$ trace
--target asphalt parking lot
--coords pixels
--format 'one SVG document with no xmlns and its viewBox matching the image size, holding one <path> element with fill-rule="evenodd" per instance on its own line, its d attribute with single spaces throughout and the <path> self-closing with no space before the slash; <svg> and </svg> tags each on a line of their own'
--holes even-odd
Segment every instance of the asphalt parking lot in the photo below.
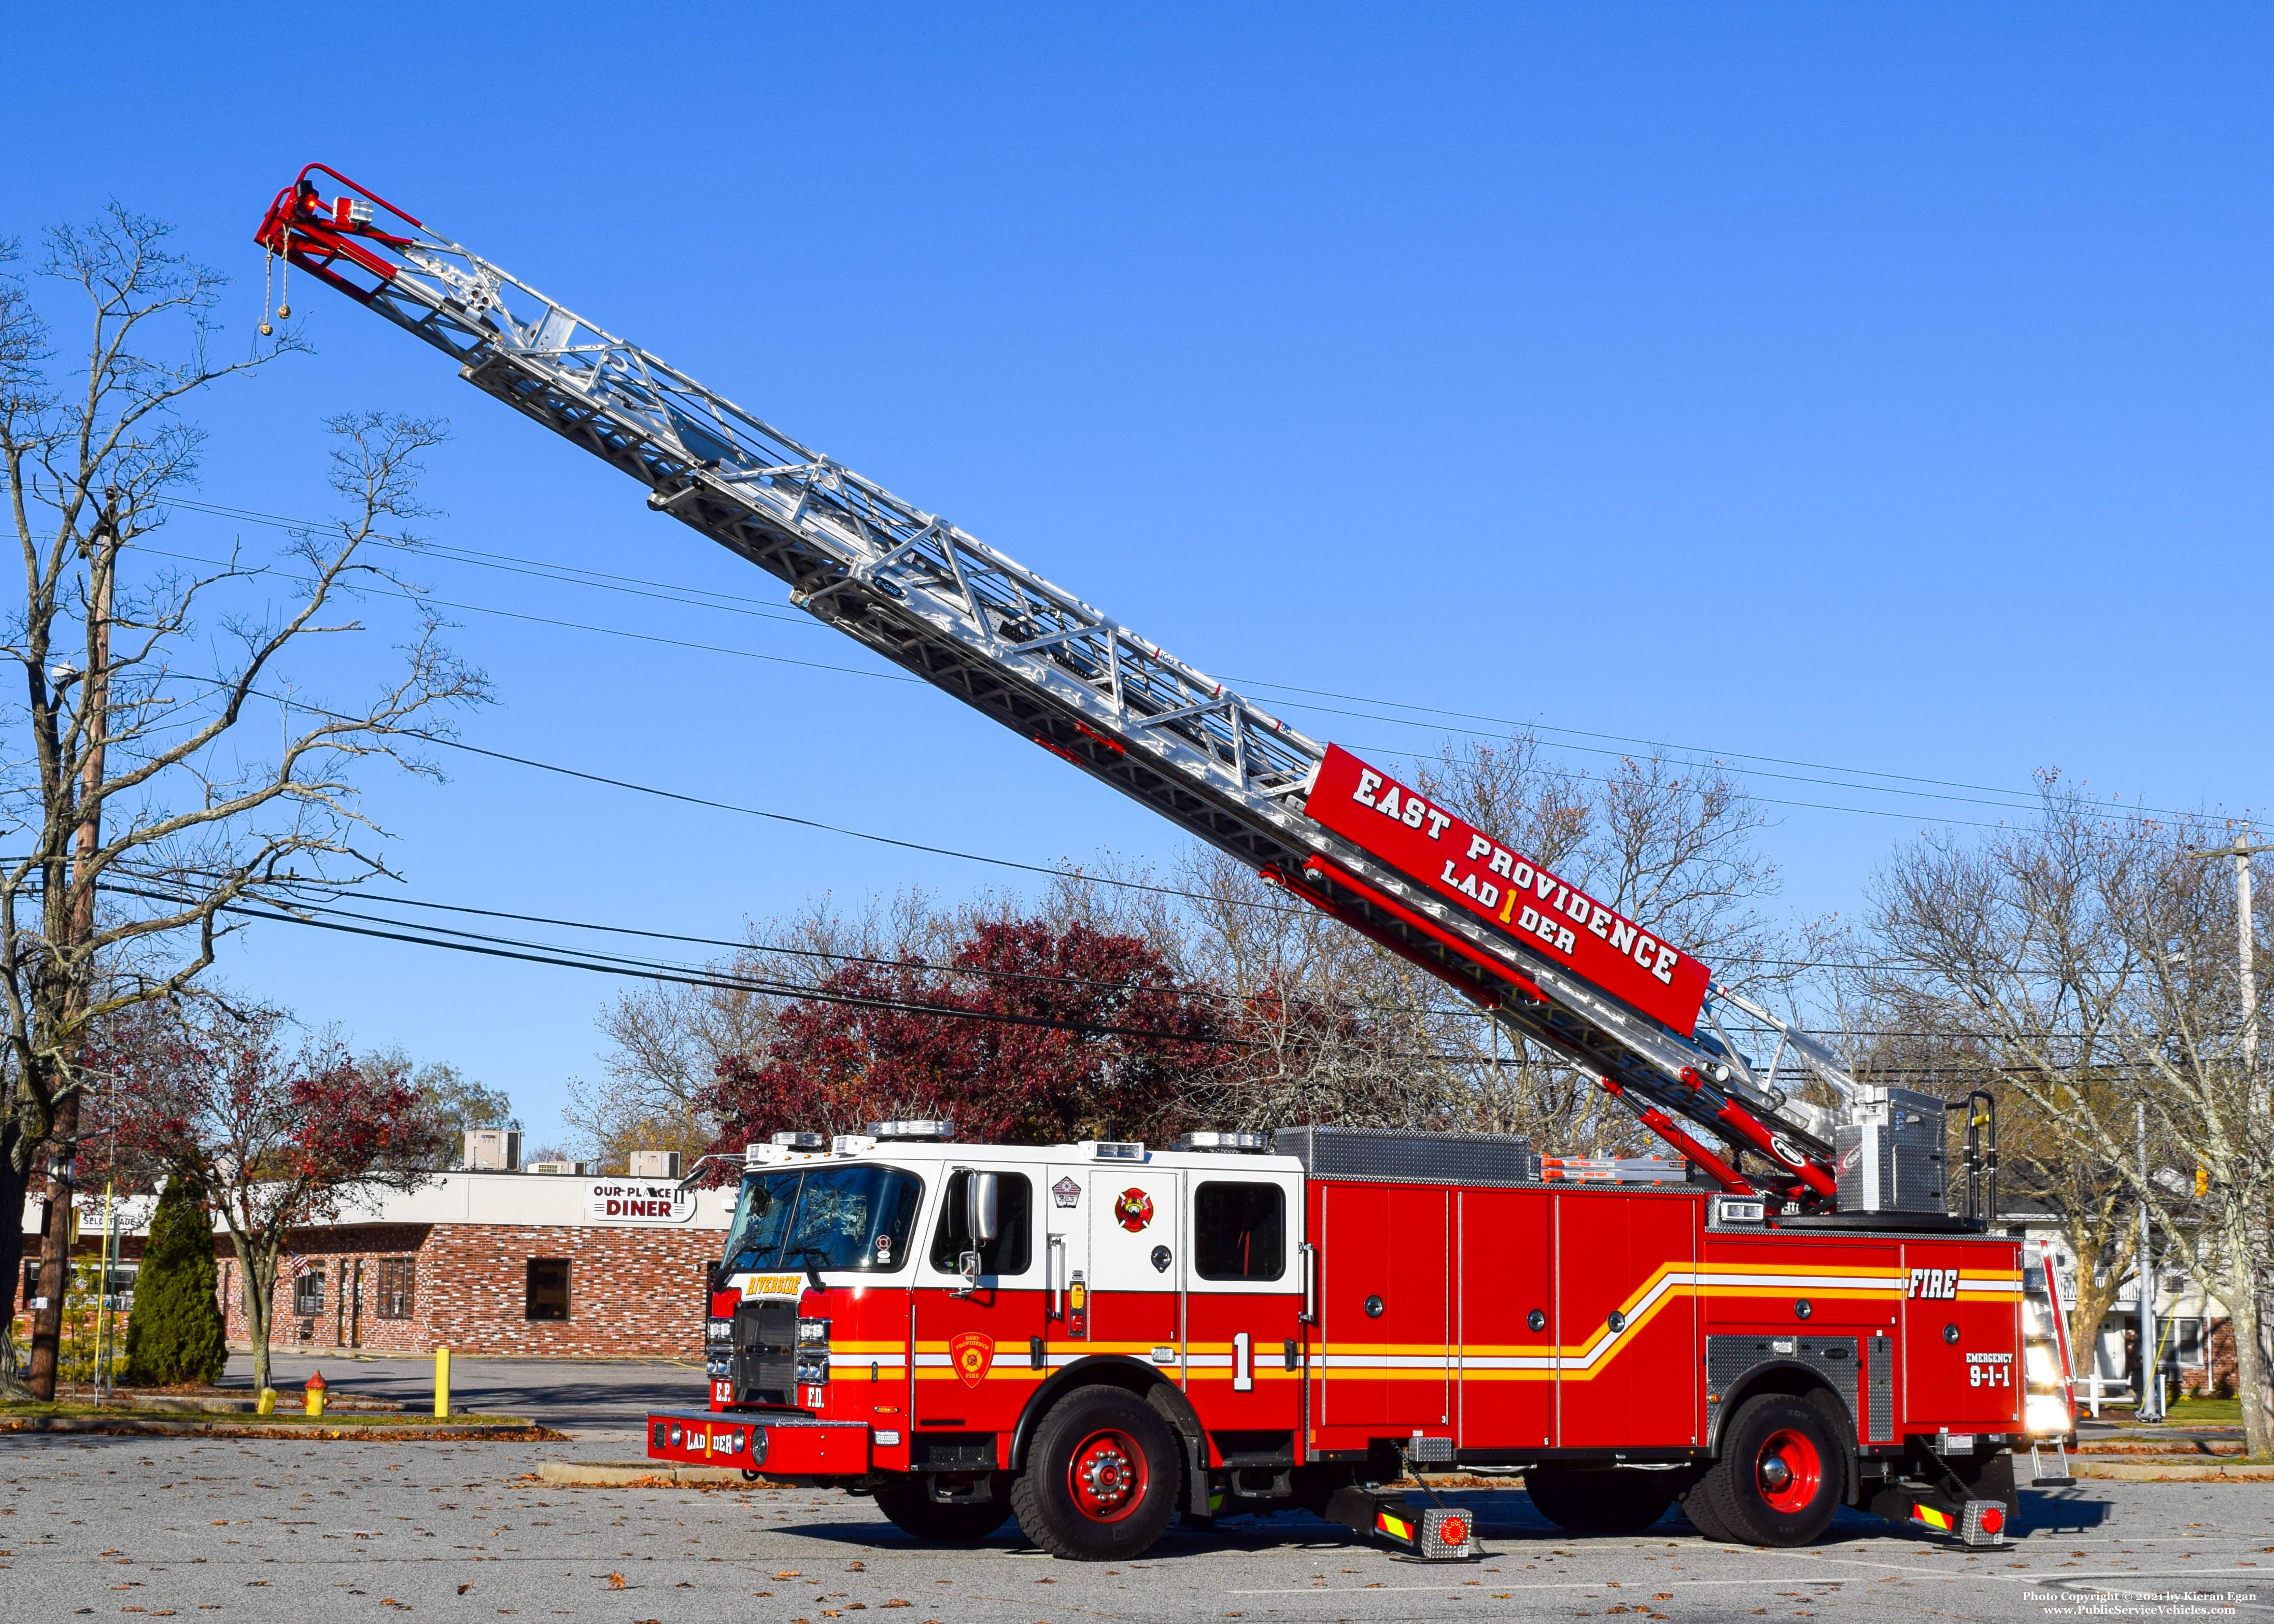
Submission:
<svg viewBox="0 0 2274 1624">
<path fill-rule="evenodd" d="M 1675 1515 L 1637 1538 L 1573 1539 L 1538 1519 L 1520 1490 L 1457 1492 L 1480 1521 L 1488 1558 L 1470 1567 L 1412 1565 L 1302 1514 L 1171 1534 L 1142 1560 L 1118 1566 L 1060 1564 L 1026 1549 L 1013 1526 L 979 1550 L 926 1549 L 883 1522 L 867 1502 L 829 1492 L 563 1489 L 534 1476 L 546 1460 L 625 1458 L 620 1444 L 387 1443 L 49 1436 L 0 1439 L 0 1616 L 21 1620 L 157 1617 L 276 1620 L 572 1618 L 620 1624 L 843 1620 L 865 1610 L 919 1620 L 1067 1624 L 1075 1620 L 1418 1620 L 1631 1615 L 1672 1620 L 2241 1616 L 2266 1613 L 2262 1570 L 2274 1577 L 2274 1485 L 2097 1484 L 2026 1495 L 2019 1540 L 2008 1550 L 1969 1553 L 1845 1514 L 1826 1541 L 1802 1552 L 1768 1552 L 1708 1545 Z"/>
<path fill-rule="evenodd" d="M 647 1409 L 678 1406 L 707 1407 L 707 1384 L 700 1365 L 664 1361 L 555 1360 L 458 1357 L 452 1365 L 452 1403 L 454 1410 L 522 1415 L 589 1440 L 637 1443 Z M 272 1357 L 271 1381 L 284 1405 L 295 1404 L 311 1372 L 321 1370 L 332 1393 L 427 1410 L 433 1396 L 433 1363 L 430 1357 L 302 1352 L 279 1350 Z M 232 1354 L 222 1382 L 252 1393 L 252 1369 L 248 1355 Z"/>
</svg>

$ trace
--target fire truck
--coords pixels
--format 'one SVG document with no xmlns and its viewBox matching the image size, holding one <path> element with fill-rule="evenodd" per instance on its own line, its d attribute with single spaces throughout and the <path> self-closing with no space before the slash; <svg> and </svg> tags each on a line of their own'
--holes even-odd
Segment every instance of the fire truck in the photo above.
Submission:
<svg viewBox="0 0 2274 1624">
<path fill-rule="evenodd" d="M 1473 1555 L 1475 1529 L 1427 1485 L 1438 1472 L 1519 1476 L 1539 1511 L 1573 1532 L 1637 1531 L 1679 1503 L 1707 1538 L 1783 1546 L 1816 1538 L 1843 1503 L 1981 1545 L 2002 1542 L 2022 1481 L 2062 1480 L 2074 1402 L 2052 1258 L 1997 1229 L 1995 1105 L 1857 1081 L 1833 1050 L 1600 899 L 1352 752 L 1310 740 L 1264 708 L 937 515 L 917 508 L 322 165 L 311 165 L 274 199 L 257 231 L 262 248 L 452 357 L 464 380 L 637 479 L 651 507 L 783 580 L 794 605 L 1166 818 L 1451 986 L 1518 1038 L 1564 1056 L 1671 1148 L 1666 1158 L 1547 1158 L 1516 1137 L 1293 1124 L 1269 1135 L 1195 1133 L 1168 1147 L 1107 1140 L 1043 1147 L 960 1143 L 945 1122 L 876 1123 L 862 1135 L 781 1134 L 743 1153 L 736 1207 L 708 1304 L 709 1406 L 651 1416 L 649 1455 L 861 1492 L 919 1538 L 976 1541 L 1012 1517 L 1037 1545 L 1065 1559 L 1131 1558 L 1171 1522 L 1303 1506 L 1429 1559 Z"/>
</svg>

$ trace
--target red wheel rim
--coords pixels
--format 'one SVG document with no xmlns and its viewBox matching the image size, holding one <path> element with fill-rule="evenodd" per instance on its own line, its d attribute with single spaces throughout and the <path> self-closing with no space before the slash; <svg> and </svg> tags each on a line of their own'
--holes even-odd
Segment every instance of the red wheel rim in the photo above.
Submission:
<svg viewBox="0 0 2274 1624">
<path fill-rule="evenodd" d="M 1776 1512 L 1790 1515 L 1804 1510 L 1815 1499 L 1823 1481 L 1822 1460 L 1815 1445 L 1803 1432 L 1781 1428 L 1764 1441 L 1756 1457 L 1755 1481 L 1764 1501 Z"/>
<path fill-rule="evenodd" d="M 1149 1473 L 1144 1453 L 1130 1435 L 1116 1428 L 1102 1428 L 1086 1436 L 1073 1452 L 1067 1470 L 1069 1497 L 1081 1515 L 1098 1522 L 1115 1522 L 1127 1516 L 1144 1500 Z"/>
</svg>

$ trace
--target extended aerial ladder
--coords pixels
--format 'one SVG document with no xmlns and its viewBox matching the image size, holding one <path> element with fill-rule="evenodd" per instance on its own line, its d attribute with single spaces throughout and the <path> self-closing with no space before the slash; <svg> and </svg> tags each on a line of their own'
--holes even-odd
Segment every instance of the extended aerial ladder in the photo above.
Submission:
<svg viewBox="0 0 2274 1624">
<path fill-rule="evenodd" d="M 1485 885 L 1511 903 L 1498 917 L 1453 895 L 1437 876 L 1399 866 L 1312 807 L 1329 752 L 1267 710 L 960 530 L 797 441 L 653 355 L 610 334 L 329 168 L 311 164 L 269 207 L 256 236 L 261 246 L 458 360 L 462 377 L 647 486 L 648 503 L 786 582 L 792 604 L 1137 801 L 1455 987 L 1510 1030 L 1565 1056 L 1729 1192 L 1806 1212 L 1834 1205 L 1834 1112 L 1779 1087 L 1783 1056 L 1830 1087 L 1850 1115 L 1879 1093 L 1857 1085 L 1828 1049 L 1758 1003 L 1719 984 L 1663 1019 L 1574 970 L 1555 932 L 1517 929 L 1506 868 Z M 1736 1010 L 1778 1034 L 1778 1058 L 1760 1075 L 1719 1025 L 1716 1004 Z M 1598 908 L 1597 936 L 1634 929 Z M 1565 889 L 1545 875 L 1537 916 Z M 1735 1147 L 1727 1156 L 1700 1141 L 1683 1123 Z M 324 197 L 319 176 L 343 189 Z"/>
</svg>

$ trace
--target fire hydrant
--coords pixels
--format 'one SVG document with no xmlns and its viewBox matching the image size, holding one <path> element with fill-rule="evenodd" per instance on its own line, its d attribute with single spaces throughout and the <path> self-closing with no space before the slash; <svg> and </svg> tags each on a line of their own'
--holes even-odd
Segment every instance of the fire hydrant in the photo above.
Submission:
<svg viewBox="0 0 2274 1624">
<path fill-rule="evenodd" d="M 305 1387 L 305 1413 L 312 1417 L 324 1415 L 328 1386 L 320 1370 L 312 1374 Z"/>
</svg>

